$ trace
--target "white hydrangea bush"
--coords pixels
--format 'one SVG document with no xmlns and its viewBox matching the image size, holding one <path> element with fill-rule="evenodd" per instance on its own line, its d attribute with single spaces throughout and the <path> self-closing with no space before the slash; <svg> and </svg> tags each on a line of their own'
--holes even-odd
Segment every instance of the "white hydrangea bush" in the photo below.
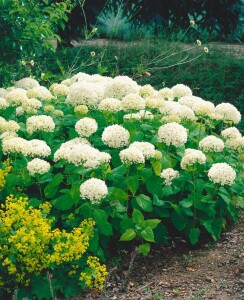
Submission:
<svg viewBox="0 0 244 300">
<path fill-rule="evenodd" d="M 0 88 L 0 144 L 2 156 L 2 171 L 5 167 L 4 162 L 9 158 L 11 162 L 11 172 L 2 179 L 0 171 L 0 193 L 11 194 L 22 193 L 31 197 L 33 204 L 48 200 L 53 206 L 53 217 L 56 222 L 72 222 L 76 224 L 85 218 L 93 218 L 96 223 L 96 241 L 93 246 L 102 256 L 106 246 L 98 240 L 105 236 L 114 240 L 142 242 L 138 249 L 144 256 L 148 253 L 152 242 L 160 243 L 168 240 L 168 232 L 172 226 L 187 237 L 192 244 L 198 243 L 202 232 L 209 234 L 215 240 L 219 237 L 227 219 L 238 220 L 238 209 L 244 207 L 244 176 L 243 172 L 244 154 L 244 138 L 238 124 L 241 120 L 241 114 L 232 104 L 224 102 L 215 106 L 209 99 L 203 99 L 193 93 L 190 87 L 183 84 L 178 84 L 157 90 L 149 84 L 142 86 L 127 76 L 107 77 L 96 74 L 92 75 L 80 72 L 60 82 L 53 83 L 48 88 L 40 85 L 35 79 L 25 78 L 16 81 L 14 87 Z"/>
</svg>

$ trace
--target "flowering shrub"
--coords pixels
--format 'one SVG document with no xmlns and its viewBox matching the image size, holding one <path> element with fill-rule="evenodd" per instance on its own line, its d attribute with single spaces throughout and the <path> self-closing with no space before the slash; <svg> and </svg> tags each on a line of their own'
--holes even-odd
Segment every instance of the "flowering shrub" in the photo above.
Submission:
<svg viewBox="0 0 244 300">
<path fill-rule="evenodd" d="M 20 215 L 25 213 L 26 218 L 16 221 L 15 234 L 8 232 L 6 245 L 11 242 L 14 246 L 6 249 L 1 259 L 1 268 L 15 278 L 13 282 L 17 283 L 25 280 L 26 272 L 36 275 L 36 265 L 29 268 L 27 258 L 19 254 L 24 244 L 23 239 L 28 233 L 25 228 L 33 228 L 33 234 L 41 251 L 34 249 L 36 263 L 42 265 L 43 270 L 49 270 L 55 283 L 65 281 L 57 274 L 60 267 L 73 284 L 78 277 L 85 285 L 102 287 L 106 273 L 104 266 L 100 266 L 97 256 L 103 261 L 119 242 L 133 241 L 144 256 L 149 253 L 151 243 L 166 243 L 170 235 L 178 231 L 194 245 L 200 240 L 202 233 L 208 233 L 214 240 L 218 239 L 228 220 L 237 221 L 238 209 L 244 207 L 243 178 L 244 148 L 243 137 L 235 125 L 242 119 L 239 112 L 232 104 L 224 103 L 215 106 L 210 102 L 194 96 L 190 88 L 182 84 L 158 91 L 147 85 L 143 87 L 124 75 L 113 78 L 79 73 L 59 84 L 55 83 L 47 90 L 28 78 L 5 90 L 1 89 L 2 102 L 0 124 L 2 159 L 9 157 L 12 161 L 11 171 L 5 162 L 0 173 L 0 184 L 2 199 L 14 193 L 17 199 L 9 197 L 3 207 L 2 216 L 12 210 L 12 202 L 21 209 Z M 95 222 L 93 239 L 88 242 L 76 237 L 83 234 L 81 222 L 90 222 Z M 34 226 L 35 222 L 45 223 L 47 233 Z M 86 250 L 92 254 L 84 260 L 82 256 Z M 79 274 L 78 269 L 86 264 L 87 268 Z M 48 207 L 48 213 L 43 217 L 43 207 Z M 31 276 L 29 285 L 36 285 Z M 23 242 L 15 246 L 20 236 Z M 16 262 L 22 269 L 20 274 Z M 0 231 L 6 228 L 1 224 Z M 59 262 L 55 254 L 59 253 Z M 78 254 L 77 242 L 80 246 Z"/>
</svg>

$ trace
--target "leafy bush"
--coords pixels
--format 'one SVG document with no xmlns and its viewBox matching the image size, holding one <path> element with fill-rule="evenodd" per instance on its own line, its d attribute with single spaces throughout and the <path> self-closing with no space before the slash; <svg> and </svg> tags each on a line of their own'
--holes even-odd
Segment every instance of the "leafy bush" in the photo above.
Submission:
<svg viewBox="0 0 244 300">
<path fill-rule="evenodd" d="M 216 106 L 210 102 L 194 96 L 190 88 L 181 84 L 157 91 L 150 85 L 140 86 L 125 75 L 113 78 L 79 73 L 59 84 L 53 84 L 49 90 L 43 87 L 34 79 L 26 78 L 16 82 L 15 87 L 7 90 L 2 89 L 1 110 L 5 117 L 0 119 L 1 141 L 3 160 L 8 155 L 12 162 L 12 169 L 3 173 L 2 188 L 2 199 L 11 194 L 29 196 L 28 206 L 30 211 L 36 211 L 48 202 L 51 204 L 49 216 L 53 219 L 53 227 L 70 232 L 75 232 L 82 220 L 92 218 L 95 222 L 94 237 L 89 243 L 88 251 L 104 260 L 118 246 L 118 241 L 134 241 L 143 255 L 148 255 L 151 243 L 166 243 L 170 235 L 176 231 L 185 235 L 192 244 L 197 244 L 203 233 L 208 233 L 214 240 L 218 239 L 228 220 L 236 221 L 238 217 L 238 208 L 243 206 L 243 136 L 234 126 L 240 122 L 241 116 L 238 110 L 231 104 L 223 103 Z M 90 282 L 89 276 L 85 274 L 81 277 Z"/>
<path fill-rule="evenodd" d="M 27 59 L 34 54 L 37 55 L 41 55 L 45 49 L 55 50 L 55 46 L 52 41 L 54 39 L 60 40 L 60 38 L 57 34 L 58 28 L 61 27 L 64 29 L 65 23 L 68 19 L 68 14 L 72 6 L 72 1 L 53 1 L 49 0 L 41 1 L 33 0 L 35 1 L 0 0 L 0 7 L 1 11 L 0 20 L 0 26 L 1 36 L 0 41 L 1 61 L 4 61 L 8 59 L 14 60 L 21 57 Z"/>
</svg>

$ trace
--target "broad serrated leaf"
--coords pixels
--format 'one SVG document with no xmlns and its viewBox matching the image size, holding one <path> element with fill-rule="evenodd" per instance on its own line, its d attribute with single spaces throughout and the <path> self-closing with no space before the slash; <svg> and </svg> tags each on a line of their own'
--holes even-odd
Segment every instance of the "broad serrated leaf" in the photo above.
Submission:
<svg viewBox="0 0 244 300">
<path fill-rule="evenodd" d="M 106 236 L 108 236 L 112 235 L 113 231 L 112 229 L 112 225 L 107 221 L 108 216 L 105 211 L 98 209 L 100 210 L 95 210 L 93 214 L 93 217 L 96 223 L 96 227 L 98 228 L 100 234 L 102 234 Z"/>
<path fill-rule="evenodd" d="M 141 237 L 145 240 L 149 242 L 155 242 L 154 239 L 154 235 L 153 231 L 150 227 L 146 227 L 141 233 Z"/>
<path fill-rule="evenodd" d="M 52 201 L 51 202 L 55 208 L 62 211 L 64 210 L 68 210 L 74 205 L 74 201 L 73 200 L 69 194 L 64 194 L 66 195 L 63 195 L 57 198 Z"/>
<path fill-rule="evenodd" d="M 186 199 L 184 199 L 179 202 L 179 203 L 182 207 L 187 208 L 191 207 L 193 204 L 193 203 L 192 199 L 188 198 Z"/>
<path fill-rule="evenodd" d="M 149 197 L 143 194 L 141 194 L 136 197 L 136 202 L 144 211 L 151 212 L 153 210 L 152 201 Z"/>
<path fill-rule="evenodd" d="M 154 172 L 157 176 L 160 176 L 162 168 L 162 166 L 161 162 L 157 160 L 158 161 L 151 161 L 151 164 L 153 168 Z"/>
<path fill-rule="evenodd" d="M 131 229 L 127 229 L 122 235 L 120 239 L 120 241 L 130 241 L 136 237 L 136 233 L 135 230 Z"/>
<path fill-rule="evenodd" d="M 139 187 L 139 176 L 135 175 L 136 176 L 132 176 L 127 179 L 127 187 L 131 192 L 134 196 L 137 191 Z"/>
<path fill-rule="evenodd" d="M 161 221 L 162 220 L 156 219 L 149 219 L 144 221 L 145 226 L 152 228 L 150 229 L 155 229 Z"/>
<path fill-rule="evenodd" d="M 134 208 L 132 215 L 133 222 L 137 224 L 141 224 L 144 220 L 144 216 L 143 215 L 139 210 L 135 209 Z"/>
</svg>

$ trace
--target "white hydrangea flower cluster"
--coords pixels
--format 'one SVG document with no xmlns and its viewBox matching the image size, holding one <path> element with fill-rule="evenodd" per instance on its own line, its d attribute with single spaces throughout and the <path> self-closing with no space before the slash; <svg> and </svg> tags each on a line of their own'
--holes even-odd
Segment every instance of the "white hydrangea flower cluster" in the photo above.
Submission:
<svg viewBox="0 0 244 300">
<path fill-rule="evenodd" d="M 190 88 L 187 86 L 183 84 L 176 84 L 176 85 L 171 88 L 171 89 L 173 93 L 173 98 L 178 97 L 176 98 L 180 98 L 186 96 L 192 96 L 192 92 Z"/>
<path fill-rule="evenodd" d="M 44 140 L 33 139 L 28 141 L 29 145 L 30 146 L 28 155 L 32 157 L 46 157 L 50 155 L 51 153 L 51 149 Z"/>
<path fill-rule="evenodd" d="M 10 139 L 4 139 L 2 142 L 2 148 L 3 154 L 18 153 L 22 154 L 26 157 L 29 153 L 30 149 L 30 145 L 28 141 L 22 138 L 18 137 L 14 137 Z"/>
<path fill-rule="evenodd" d="M 5 132 L 0 135 L 0 138 L 2 141 L 10 139 L 14 137 L 18 137 L 18 134 L 15 132 L 6 132 L 8 131 Z"/>
<path fill-rule="evenodd" d="M 43 86 L 39 86 L 28 90 L 27 93 L 28 98 L 38 98 L 44 101 L 49 101 L 53 98 L 54 98 L 50 91 L 45 87 Z"/>
<path fill-rule="evenodd" d="M 229 139 L 225 142 L 226 147 L 231 149 L 233 150 L 244 149 L 244 137 L 237 137 L 239 138 Z"/>
<path fill-rule="evenodd" d="M 79 105 L 74 108 L 74 112 L 77 113 L 83 114 L 83 115 L 88 113 L 88 111 L 89 111 L 87 106 L 85 105 Z"/>
<path fill-rule="evenodd" d="M 105 182 L 99 179 L 95 178 L 91 178 L 81 184 L 80 189 L 80 195 L 82 199 L 86 199 L 90 200 L 92 204 L 100 204 L 102 199 L 103 200 L 106 197 L 108 193 L 108 189 Z"/>
<path fill-rule="evenodd" d="M 20 128 L 19 124 L 16 122 L 12 120 L 8 121 L 7 121 L 2 117 L 0 117 L 0 133 L 7 132 L 17 132 Z"/>
<path fill-rule="evenodd" d="M 157 97 L 161 99 L 173 100 L 174 96 L 174 92 L 173 89 L 171 89 L 166 87 L 161 89 L 160 89 L 157 94 Z"/>
<path fill-rule="evenodd" d="M 17 106 L 22 104 L 22 102 L 28 99 L 26 90 L 19 88 L 15 88 L 17 89 L 14 89 L 7 94 L 6 97 L 7 102 L 12 106 Z"/>
<path fill-rule="evenodd" d="M 235 124 L 238 124 L 241 120 L 241 115 L 239 111 L 237 110 L 235 106 L 229 103 L 220 103 L 222 104 L 218 104 L 215 109 L 215 118 L 225 121 L 231 121 Z"/>
<path fill-rule="evenodd" d="M 127 95 L 132 93 L 135 94 L 139 94 L 139 91 L 140 89 L 136 82 L 134 81 L 130 78 L 126 76 L 116 76 L 106 87 L 104 93 L 104 97 L 107 98 L 115 98 L 119 100 L 121 100 Z"/>
<path fill-rule="evenodd" d="M 242 136 L 239 130 L 235 127 L 230 127 L 221 131 L 221 136 L 225 139 L 234 139 L 241 138 Z"/>
<path fill-rule="evenodd" d="M 43 109 L 44 111 L 45 112 L 53 112 L 55 109 L 56 108 L 52 105 L 46 105 L 46 107 L 45 105 Z"/>
<path fill-rule="evenodd" d="M 104 89 L 101 85 L 93 83 L 86 82 L 80 81 L 82 82 L 73 83 L 75 84 L 71 85 L 69 93 L 66 99 L 66 103 L 74 107 L 78 106 L 79 105 L 86 105 L 90 108 L 97 108 L 97 107 L 99 103 L 104 97 Z"/>
<path fill-rule="evenodd" d="M 143 110 L 145 107 L 145 101 L 142 97 L 137 94 L 131 94 L 133 93 L 126 95 L 121 101 L 121 108 L 123 111 L 138 110 Z"/>
<path fill-rule="evenodd" d="M 221 139 L 216 137 L 212 135 L 211 135 L 202 139 L 199 143 L 199 148 L 205 152 L 222 152 L 224 148 L 224 143 Z"/>
<path fill-rule="evenodd" d="M 91 118 L 86 117 L 81 119 L 76 123 L 75 128 L 76 132 L 81 136 L 79 137 L 88 137 L 90 136 L 97 131 L 98 127 L 96 120 Z"/>
<path fill-rule="evenodd" d="M 203 101 L 199 101 L 193 105 L 193 108 L 192 108 L 196 115 L 203 116 L 211 116 L 214 112 L 215 107 L 214 104 L 208 101 L 201 100 Z"/>
<path fill-rule="evenodd" d="M 129 131 L 122 126 L 115 124 L 117 125 L 112 125 L 105 128 L 102 134 L 102 141 L 110 147 L 113 148 L 120 148 L 128 145 L 130 136 Z"/>
<path fill-rule="evenodd" d="M 178 177 L 179 177 L 179 172 L 171 168 L 166 168 L 168 169 L 165 169 L 161 172 L 160 177 L 165 179 L 165 185 L 170 185 L 172 184 L 172 180 Z"/>
<path fill-rule="evenodd" d="M 173 122 L 172 123 L 168 123 L 164 125 L 161 126 L 158 130 L 158 140 L 159 142 L 163 142 L 168 146 L 172 144 L 172 145 L 176 147 L 183 146 L 187 141 L 187 130 L 181 125 L 177 123 Z"/>
<path fill-rule="evenodd" d="M 46 161 L 38 158 L 34 158 L 34 159 L 27 163 L 27 171 L 28 169 L 29 173 L 31 176 L 35 176 L 35 174 L 39 174 L 42 175 L 46 173 L 50 170 L 50 163 L 49 163 Z"/>
<path fill-rule="evenodd" d="M 0 97 L 5 99 L 7 95 L 8 92 L 3 88 L 0 88 Z"/>
<path fill-rule="evenodd" d="M 186 106 L 184 106 L 177 102 L 171 101 L 167 101 L 164 107 L 159 108 L 159 111 L 165 116 L 176 116 L 181 120 L 183 120 L 196 121 L 197 119 L 192 109 Z"/>
<path fill-rule="evenodd" d="M 236 178 L 236 172 L 231 166 L 226 163 L 217 163 L 212 165 L 208 172 L 208 176 L 211 181 L 217 184 L 224 185 L 233 185 Z"/>
<path fill-rule="evenodd" d="M 153 96 L 156 92 L 156 91 L 150 84 L 146 84 L 146 85 L 140 87 L 139 93 L 141 97 L 145 98 Z"/>
<path fill-rule="evenodd" d="M 32 116 L 26 119 L 26 128 L 28 133 L 31 134 L 36 131 L 49 132 L 53 132 L 55 128 L 55 124 L 52 118 L 52 117 L 45 115 L 41 115 L 37 116 Z"/>
<path fill-rule="evenodd" d="M 200 164 L 205 164 L 206 162 L 206 157 L 205 155 L 202 151 L 194 149 L 186 149 L 183 157 L 181 161 L 181 167 L 183 170 L 187 170 L 188 168 L 188 167 L 192 166 L 197 163 Z"/>
<path fill-rule="evenodd" d="M 130 146 L 130 147 L 121 151 L 120 151 L 119 155 L 121 160 L 123 164 L 129 165 L 134 164 L 145 163 L 145 158 L 142 151 L 136 147 Z"/>
<path fill-rule="evenodd" d="M 0 110 L 4 110 L 9 107 L 9 103 L 7 102 L 5 98 L 0 97 Z"/>
<path fill-rule="evenodd" d="M 193 109 L 194 105 L 198 105 L 196 104 L 201 103 L 204 101 L 202 98 L 195 96 L 184 96 L 182 97 L 178 100 L 178 104 L 179 102 L 180 104 L 188 107 L 192 109 Z"/>
<path fill-rule="evenodd" d="M 36 114 L 38 109 L 40 109 L 42 106 L 42 102 L 34 98 L 29 98 L 31 99 L 27 99 L 22 102 L 22 106 L 21 106 L 24 112 L 26 112 L 28 114 Z"/>
<path fill-rule="evenodd" d="M 139 149 L 143 154 L 143 156 L 146 158 L 144 159 L 154 158 L 155 154 L 155 146 L 152 144 L 148 142 L 134 142 L 129 146 L 131 147 Z"/>
<path fill-rule="evenodd" d="M 113 98 L 106 98 L 101 101 L 98 106 L 98 110 L 106 112 L 108 112 L 112 113 L 117 112 L 121 110 L 121 101 L 117 99 Z"/>
<path fill-rule="evenodd" d="M 37 80 L 34 79 L 29 77 L 25 77 L 27 78 L 23 78 L 15 82 L 15 87 L 17 88 L 21 88 L 27 90 L 38 87 L 40 86 Z"/>
<path fill-rule="evenodd" d="M 156 109 L 165 107 L 167 102 L 161 99 L 154 97 L 148 97 L 145 99 L 145 103 L 146 107 L 154 109 Z"/>
<path fill-rule="evenodd" d="M 70 90 L 70 89 L 67 85 L 63 84 L 57 84 L 57 85 L 53 87 L 52 92 L 54 96 L 58 97 L 63 96 L 67 96 Z"/>
</svg>

